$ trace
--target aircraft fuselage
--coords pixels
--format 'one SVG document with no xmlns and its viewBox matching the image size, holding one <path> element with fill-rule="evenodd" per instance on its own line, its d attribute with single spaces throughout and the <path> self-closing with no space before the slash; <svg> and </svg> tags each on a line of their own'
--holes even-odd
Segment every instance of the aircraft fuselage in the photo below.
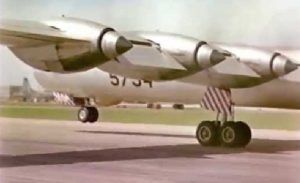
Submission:
<svg viewBox="0 0 300 183">
<path fill-rule="evenodd" d="M 69 74 L 62 74 L 43 72 L 38 71 L 34 73 L 38 82 L 46 89 L 52 91 L 57 91 L 73 95 L 79 97 L 94 97 L 99 105 L 113 105 L 122 102 L 165 102 L 174 103 L 195 104 L 199 104 L 206 91 L 206 87 L 198 84 L 186 83 L 179 81 L 166 81 L 160 82 L 131 79 L 121 76 L 105 72 L 98 69 L 93 69 L 85 72 Z M 254 87 L 237 89 L 232 89 L 233 100 L 237 106 L 258 107 L 266 107 L 283 108 L 300 109 L 300 99 L 299 95 L 300 91 L 300 82 L 297 82 L 297 75 L 300 75 L 300 71 L 296 71 L 283 78 L 277 79 Z M 295 78 L 293 80 L 289 78 Z"/>
</svg>

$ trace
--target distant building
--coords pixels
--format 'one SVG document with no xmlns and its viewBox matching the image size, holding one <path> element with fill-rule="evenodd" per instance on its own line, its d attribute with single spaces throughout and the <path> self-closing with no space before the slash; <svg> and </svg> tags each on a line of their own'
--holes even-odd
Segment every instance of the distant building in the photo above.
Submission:
<svg viewBox="0 0 300 183">
<path fill-rule="evenodd" d="M 33 90 L 30 85 L 28 78 L 24 78 L 22 86 L 0 86 L 0 102 L 4 102 L 10 100 L 10 101 L 35 102 L 39 102 L 41 101 L 46 102 L 51 101 L 54 99 L 52 93 L 48 92 L 41 92 Z"/>
</svg>

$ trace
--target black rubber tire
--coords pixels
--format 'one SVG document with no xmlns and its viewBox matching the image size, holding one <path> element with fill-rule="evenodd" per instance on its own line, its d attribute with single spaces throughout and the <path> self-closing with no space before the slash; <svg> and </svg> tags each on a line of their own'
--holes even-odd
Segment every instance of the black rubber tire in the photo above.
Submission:
<svg viewBox="0 0 300 183">
<path fill-rule="evenodd" d="M 87 123 L 89 121 L 90 111 L 87 107 L 83 107 L 79 109 L 77 117 L 79 118 L 77 119 L 83 123 Z"/>
<path fill-rule="evenodd" d="M 88 118 L 88 122 L 93 123 L 94 123 L 98 120 L 99 114 L 99 113 L 96 107 L 88 107 L 88 109 L 90 112 L 90 114 Z"/>
<path fill-rule="evenodd" d="M 229 147 L 238 147 L 240 142 L 240 140 L 242 137 L 242 130 L 239 129 L 238 125 L 234 122 L 226 122 L 221 128 L 219 138 L 220 136 L 220 141 L 222 145 L 222 146 Z"/>
<path fill-rule="evenodd" d="M 239 130 L 241 134 L 240 137 L 239 141 L 237 145 L 240 147 L 244 147 L 248 145 L 250 143 L 252 136 L 251 128 L 245 123 L 245 122 L 240 121 L 236 122 L 237 127 Z"/>
<path fill-rule="evenodd" d="M 196 133 L 196 137 L 199 143 L 203 146 L 215 146 L 219 145 L 218 130 L 219 132 L 218 124 L 217 126 L 214 122 L 208 121 L 202 121 L 198 126 Z M 210 136 L 206 137 L 203 137 L 203 135 L 207 135 L 202 133 L 210 133 L 208 135 Z"/>
</svg>

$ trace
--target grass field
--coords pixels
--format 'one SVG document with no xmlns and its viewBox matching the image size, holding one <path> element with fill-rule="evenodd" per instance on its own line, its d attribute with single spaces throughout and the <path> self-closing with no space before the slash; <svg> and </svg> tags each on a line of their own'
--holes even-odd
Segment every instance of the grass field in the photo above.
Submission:
<svg viewBox="0 0 300 183">
<path fill-rule="evenodd" d="M 208 119 L 214 119 L 216 114 L 198 109 L 175 110 L 171 109 L 164 109 L 158 110 L 142 108 L 120 108 L 110 107 L 108 108 L 101 108 L 99 121 L 130 123 L 145 123 L 158 124 L 181 125 L 189 125 L 196 126 L 200 121 Z M 241 110 L 237 110 L 236 115 L 236 120 L 246 121 L 252 128 L 261 129 L 275 129 L 296 130 L 300 130 L 300 111 L 271 111 L 253 110 L 249 111 Z M 0 116 L 4 117 L 19 118 L 45 119 L 62 120 L 66 120 L 77 121 L 77 108 L 62 107 L 56 106 L 51 106 L 15 105 L 5 105 L 0 107 Z"/>
</svg>

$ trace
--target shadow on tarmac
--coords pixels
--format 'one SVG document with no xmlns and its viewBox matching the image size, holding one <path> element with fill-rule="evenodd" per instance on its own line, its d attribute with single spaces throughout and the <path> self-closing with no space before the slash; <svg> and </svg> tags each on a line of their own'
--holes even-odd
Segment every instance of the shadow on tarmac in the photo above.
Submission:
<svg viewBox="0 0 300 183">
<path fill-rule="evenodd" d="M 202 150 L 214 150 L 218 149 L 225 154 L 230 153 L 232 150 L 232 153 L 242 152 L 246 152 L 267 153 L 279 153 L 285 151 L 296 151 L 300 150 L 300 140 L 277 140 L 257 139 L 253 139 L 250 145 L 245 148 L 241 149 L 235 149 L 213 148 L 206 148 L 202 147 Z M 155 137 L 160 137 L 181 138 L 188 138 L 195 139 L 195 135 L 179 135 L 175 134 L 153 133 L 148 133 L 134 132 L 102 131 L 78 131 L 76 132 L 82 133 L 99 134 L 120 135 L 138 136 Z M 195 145 L 198 146 L 200 145 Z"/>
<path fill-rule="evenodd" d="M 195 136 L 191 135 L 181 135 L 173 134 L 157 133 L 153 133 L 135 132 L 130 132 L 112 131 L 87 131 L 81 130 L 76 132 L 82 133 L 99 134 L 119 135 L 137 136 L 155 137 L 164 137 L 181 138 L 195 138 Z"/>
<path fill-rule="evenodd" d="M 48 165 L 70 164 L 79 163 L 86 163 L 93 162 L 93 163 L 118 161 L 135 160 L 157 159 L 176 158 L 196 158 L 194 159 L 205 158 L 209 159 L 214 157 L 208 155 L 227 154 L 237 154 L 246 152 L 251 153 L 283 153 L 286 151 L 300 151 L 300 141 L 265 140 L 254 139 L 250 145 L 244 149 L 227 149 L 220 147 L 202 147 L 198 144 L 164 145 L 160 146 L 133 147 L 125 148 L 107 149 L 95 150 L 75 151 L 54 153 L 42 154 L 20 155 L 15 156 L 5 155 L 0 155 L 0 168 L 19 167 L 29 166 Z M 193 137 L 191 135 L 187 138 Z"/>
</svg>

